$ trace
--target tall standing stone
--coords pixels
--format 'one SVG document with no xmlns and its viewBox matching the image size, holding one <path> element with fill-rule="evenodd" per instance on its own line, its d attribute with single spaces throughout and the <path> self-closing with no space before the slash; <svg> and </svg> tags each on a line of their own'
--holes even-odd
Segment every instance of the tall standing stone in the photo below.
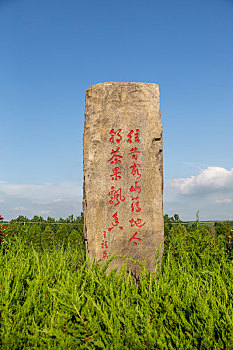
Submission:
<svg viewBox="0 0 233 350">
<path fill-rule="evenodd" d="M 83 201 L 84 223 L 84 233 L 86 245 L 90 260 L 105 262 L 114 255 L 121 255 L 110 263 L 110 268 L 123 265 L 125 258 L 132 258 L 144 263 L 149 271 L 155 271 L 153 266 L 158 249 L 162 246 L 164 237 L 163 216 L 163 165 L 162 126 L 160 118 L 160 97 L 158 85 L 146 83 L 125 83 L 112 82 L 98 84 L 91 87 L 86 91 L 85 122 L 83 142 L 84 164 L 84 197 Z M 127 262 L 133 274 L 137 275 L 141 272 L 139 265 L 131 262 Z"/>
</svg>

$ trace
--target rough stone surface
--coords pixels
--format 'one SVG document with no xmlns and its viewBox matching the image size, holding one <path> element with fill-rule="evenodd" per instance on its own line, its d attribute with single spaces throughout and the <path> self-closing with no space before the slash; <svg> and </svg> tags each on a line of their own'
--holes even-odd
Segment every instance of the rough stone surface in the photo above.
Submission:
<svg viewBox="0 0 233 350">
<path fill-rule="evenodd" d="M 91 261 L 104 263 L 114 255 L 120 255 L 120 257 L 113 259 L 108 269 L 121 265 L 129 258 L 136 259 L 145 264 L 149 271 L 155 271 L 154 264 L 157 251 L 163 244 L 164 235 L 163 218 L 163 165 L 162 126 L 160 118 L 160 97 L 158 85 L 145 83 L 126 83 L 110 82 L 95 85 L 86 90 L 85 122 L 83 142 L 84 164 L 84 196 L 83 201 L 84 223 L 84 233 L 88 254 Z M 133 274 L 138 276 L 141 267 L 129 260 L 127 264 Z"/>
</svg>

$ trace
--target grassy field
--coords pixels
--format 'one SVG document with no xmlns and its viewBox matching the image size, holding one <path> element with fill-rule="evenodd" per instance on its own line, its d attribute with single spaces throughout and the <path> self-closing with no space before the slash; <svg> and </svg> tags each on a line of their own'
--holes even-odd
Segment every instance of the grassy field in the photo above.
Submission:
<svg viewBox="0 0 233 350">
<path fill-rule="evenodd" d="M 225 232 L 220 233 L 200 226 L 189 232 L 181 225 L 166 230 L 165 249 L 160 272 L 154 277 L 145 271 L 142 273 L 140 283 L 130 279 L 123 268 L 118 275 L 114 271 L 106 277 L 105 271 L 97 265 L 89 266 L 85 260 L 83 246 L 78 243 L 74 248 L 69 244 L 60 248 L 53 246 L 50 250 L 34 248 L 23 235 L 10 239 L 6 249 L 0 248 L 0 348 L 5 349 L 174 349 L 233 349 L 233 264 L 230 239 Z"/>
</svg>

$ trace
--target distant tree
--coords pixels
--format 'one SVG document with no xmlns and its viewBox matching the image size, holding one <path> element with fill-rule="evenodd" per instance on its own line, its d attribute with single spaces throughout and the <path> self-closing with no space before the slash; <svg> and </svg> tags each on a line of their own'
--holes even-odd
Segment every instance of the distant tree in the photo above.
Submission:
<svg viewBox="0 0 233 350">
<path fill-rule="evenodd" d="M 171 225 L 173 223 L 181 223 L 182 221 L 180 219 L 178 214 L 174 214 L 174 216 L 173 217 L 169 217 L 168 214 L 165 214 L 164 217 L 164 222 L 165 224 L 169 224 Z"/>
<path fill-rule="evenodd" d="M 9 222 L 29 222 L 30 221 L 27 217 L 23 216 L 19 216 L 18 218 L 14 219 L 13 219 Z"/>
<path fill-rule="evenodd" d="M 53 250 L 54 246 L 54 233 L 50 227 L 48 224 L 42 234 L 41 239 L 42 250 L 49 251 Z"/>
<path fill-rule="evenodd" d="M 33 247 L 37 250 L 41 250 L 42 248 L 41 244 L 41 240 L 42 232 L 40 226 L 39 226 L 35 224 L 33 225 L 31 225 L 28 234 L 28 240 L 32 243 Z"/>
<path fill-rule="evenodd" d="M 76 230 L 74 228 L 68 238 L 68 241 L 71 247 L 73 246 L 74 247 L 78 245 L 80 245 L 84 247 L 84 241 L 83 236 Z"/>
<path fill-rule="evenodd" d="M 173 219 L 174 217 L 174 222 L 177 223 L 182 222 L 180 219 L 178 214 L 174 214 Z"/>
<path fill-rule="evenodd" d="M 83 235 L 78 232 L 77 230 L 73 229 L 71 233 L 68 238 L 68 243 L 70 248 L 73 249 L 78 252 L 78 253 L 79 259 L 78 257 L 77 263 L 85 260 L 85 246 L 84 242 Z"/>
<path fill-rule="evenodd" d="M 67 225 L 65 224 L 61 224 L 55 234 L 55 245 L 58 249 L 62 247 L 62 245 L 65 249 L 67 246 L 68 236 L 68 232 Z"/>
<path fill-rule="evenodd" d="M 231 227 L 229 222 L 219 222 L 216 227 L 216 231 L 218 235 L 222 235 L 227 236 L 230 231 L 231 231 Z"/>
<path fill-rule="evenodd" d="M 43 232 L 46 226 L 46 221 L 43 217 L 39 216 L 34 216 L 30 221 L 30 222 L 35 223 L 40 226 L 40 227 Z"/>
<path fill-rule="evenodd" d="M 178 214 L 174 214 L 173 217 L 169 217 L 168 214 L 165 214 L 164 217 L 164 235 L 166 240 L 169 241 L 170 241 L 169 235 L 170 237 L 170 235 L 175 233 L 174 228 L 173 232 L 171 229 L 175 226 L 179 226 L 176 224 L 182 223 L 182 221 L 180 219 Z"/>
<path fill-rule="evenodd" d="M 49 217 L 47 217 L 46 224 L 47 222 L 54 233 L 55 233 L 58 225 L 56 225 L 56 221 L 55 218 Z"/>
<path fill-rule="evenodd" d="M 233 242 L 233 235 L 232 228 L 229 222 L 218 222 L 216 228 L 218 243 L 221 245 L 223 245 L 227 255 L 232 256 L 233 254 L 232 250 Z"/>
<path fill-rule="evenodd" d="M 176 235 L 179 234 L 185 236 L 186 236 L 187 232 L 187 231 L 184 225 L 180 224 L 176 225 L 173 225 L 173 226 L 170 231 L 171 236 L 172 235 Z"/>
<path fill-rule="evenodd" d="M 6 228 L 5 233 L 9 236 L 7 237 L 11 238 L 18 235 L 20 230 L 20 225 L 19 225 L 15 222 L 11 221 L 7 226 L 6 224 Z"/>
</svg>

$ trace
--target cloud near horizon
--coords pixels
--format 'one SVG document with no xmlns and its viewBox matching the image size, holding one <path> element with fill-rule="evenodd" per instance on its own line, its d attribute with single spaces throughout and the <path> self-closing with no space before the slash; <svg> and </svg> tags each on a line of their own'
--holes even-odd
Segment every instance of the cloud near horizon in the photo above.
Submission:
<svg viewBox="0 0 233 350">
<path fill-rule="evenodd" d="M 178 178 L 171 180 L 170 185 L 172 188 L 177 189 L 180 193 L 185 195 L 187 194 L 191 194 L 210 193 L 219 191 L 224 192 L 231 191 L 233 194 L 233 167 L 230 171 L 220 167 L 208 167 L 206 170 L 202 170 L 200 174 L 186 178 Z"/>
<path fill-rule="evenodd" d="M 195 219 L 195 212 L 200 211 L 202 221 L 203 220 L 222 220 L 233 219 L 233 168 L 229 170 L 224 168 L 215 166 L 216 167 L 211 166 L 201 170 L 199 174 L 184 178 L 175 178 L 165 184 L 164 198 L 165 210 L 171 215 L 177 212 L 184 216 L 184 220 L 190 220 Z"/>
<path fill-rule="evenodd" d="M 45 217 L 49 216 L 57 218 L 63 217 L 61 218 L 67 217 L 72 214 L 79 216 L 82 209 L 82 188 L 76 183 L 47 183 L 38 185 L 32 184 L 11 184 L 5 181 L 0 181 L 0 211 L 3 217 L 7 220 L 18 217 L 20 215 L 30 218 L 36 215 Z"/>
</svg>

